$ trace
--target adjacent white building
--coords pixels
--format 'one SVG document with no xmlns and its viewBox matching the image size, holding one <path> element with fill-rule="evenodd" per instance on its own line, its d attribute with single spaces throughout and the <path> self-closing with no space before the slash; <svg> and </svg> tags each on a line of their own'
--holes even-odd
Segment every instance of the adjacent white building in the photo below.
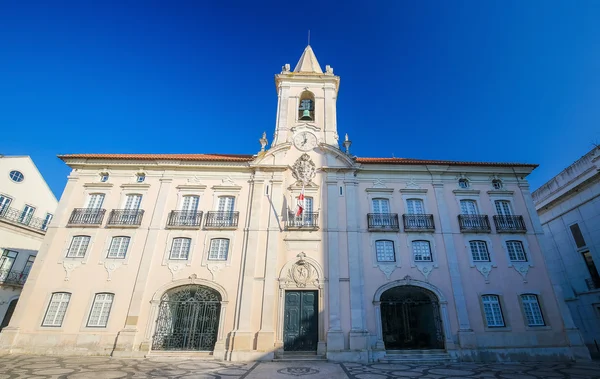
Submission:
<svg viewBox="0 0 600 379">
<path fill-rule="evenodd" d="M 571 311 L 574 321 L 581 332 L 592 355 L 600 355 L 600 222 L 600 148 L 596 147 L 539 188 L 532 194 L 544 231 L 543 250 L 554 286 L 560 288 Z"/>
<path fill-rule="evenodd" d="M 29 156 L 0 156 L 0 308 L 0 330 L 8 324 L 15 308 L 24 284 L 35 260 L 37 252 L 40 248 L 48 227 L 53 217 L 57 204 L 57 200 Z"/>
</svg>

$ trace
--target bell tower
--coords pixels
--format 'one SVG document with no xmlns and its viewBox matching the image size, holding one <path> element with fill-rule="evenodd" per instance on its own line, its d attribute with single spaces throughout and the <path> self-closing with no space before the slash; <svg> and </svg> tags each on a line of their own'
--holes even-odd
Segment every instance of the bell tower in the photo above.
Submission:
<svg viewBox="0 0 600 379">
<path fill-rule="evenodd" d="M 336 115 L 336 102 L 340 78 L 333 74 L 333 68 L 327 65 L 324 73 L 310 45 L 308 45 L 302 54 L 294 70 L 290 72 L 290 64 L 283 65 L 281 72 L 274 77 L 278 94 L 278 102 L 275 134 L 272 147 L 281 144 L 301 140 L 305 145 L 307 140 L 313 139 L 315 144 L 324 143 L 339 148 Z"/>
</svg>

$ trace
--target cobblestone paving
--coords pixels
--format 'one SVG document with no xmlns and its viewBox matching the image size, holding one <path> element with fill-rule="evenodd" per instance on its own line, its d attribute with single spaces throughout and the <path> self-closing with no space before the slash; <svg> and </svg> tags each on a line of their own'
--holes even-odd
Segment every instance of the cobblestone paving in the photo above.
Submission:
<svg viewBox="0 0 600 379">
<path fill-rule="evenodd" d="M 70 357 L 5 355 L 0 357 L 0 379 L 36 378 L 69 379 L 89 378 L 94 379 L 136 378 L 252 379 L 281 378 L 292 379 L 296 378 L 317 379 L 382 379 L 405 378 L 446 379 L 557 379 L 566 378 L 575 379 L 600 378 L 600 362 L 556 363 L 530 363 L 484 364 L 458 363 L 441 365 L 415 364 L 365 364 L 347 363 L 341 364 L 322 362 L 279 362 L 239 363 L 170 358 L 130 359 L 115 359 L 107 357 Z"/>
</svg>

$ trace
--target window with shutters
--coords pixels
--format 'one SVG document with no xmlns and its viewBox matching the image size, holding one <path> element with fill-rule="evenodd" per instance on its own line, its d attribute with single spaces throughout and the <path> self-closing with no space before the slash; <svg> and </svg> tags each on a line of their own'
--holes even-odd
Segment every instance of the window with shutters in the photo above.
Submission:
<svg viewBox="0 0 600 379">
<path fill-rule="evenodd" d="M 42 326 L 61 327 L 63 321 L 67 310 L 71 295 L 70 293 L 62 292 L 56 292 L 58 293 L 53 293 L 44 318 Z"/>
<path fill-rule="evenodd" d="M 99 293 L 95 295 L 94 301 L 89 315 L 87 326 L 90 327 L 106 327 L 107 325 L 111 309 L 114 297 L 114 294 L 110 293 Z"/>
<path fill-rule="evenodd" d="M 483 295 L 481 299 L 482 299 L 486 323 L 487 327 L 505 327 L 499 296 L 495 295 Z"/>
<path fill-rule="evenodd" d="M 540 306 L 537 295 L 531 294 L 524 294 L 520 296 L 523 309 L 528 326 L 545 326 L 545 323 Z"/>
<path fill-rule="evenodd" d="M 460 200 L 460 208 L 461 214 L 466 215 L 476 215 L 478 214 L 478 210 L 476 201 L 472 200 Z"/>
<path fill-rule="evenodd" d="M 415 262 L 431 262 L 432 260 L 431 249 L 429 241 L 420 240 L 412 242 L 413 256 Z"/>
<path fill-rule="evenodd" d="M 470 250 L 473 262 L 490 262 L 490 258 L 486 241 L 469 241 Z"/>
<path fill-rule="evenodd" d="M 84 258 L 86 254 L 91 238 L 90 236 L 80 235 L 78 236 L 74 236 L 72 239 L 66 255 L 67 258 Z"/>
<path fill-rule="evenodd" d="M 228 257 L 229 239 L 219 238 L 214 238 L 216 239 L 211 239 L 208 257 L 208 260 L 226 261 Z"/>
<path fill-rule="evenodd" d="M 520 241 L 507 241 L 506 244 L 510 261 L 513 262 L 528 262 L 527 256 L 524 249 L 523 243 Z"/>
<path fill-rule="evenodd" d="M 108 253 L 106 258 L 119 259 L 125 259 L 126 255 L 130 241 L 130 237 L 122 236 L 118 236 L 112 238 Z"/>
<path fill-rule="evenodd" d="M 172 244 L 169 259 L 176 260 L 188 260 L 191 244 L 191 238 L 174 238 Z"/>
<path fill-rule="evenodd" d="M 378 262 L 396 262 L 395 255 L 394 245 L 393 241 L 387 240 L 379 240 L 375 242 L 376 250 L 376 258 Z"/>
<path fill-rule="evenodd" d="M 493 203 L 495 203 L 495 207 L 497 215 L 502 216 L 511 216 L 512 214 L 511 206 L 510 205 L 510 201 L 504 200 L 497 200 Z"/>
</svg>

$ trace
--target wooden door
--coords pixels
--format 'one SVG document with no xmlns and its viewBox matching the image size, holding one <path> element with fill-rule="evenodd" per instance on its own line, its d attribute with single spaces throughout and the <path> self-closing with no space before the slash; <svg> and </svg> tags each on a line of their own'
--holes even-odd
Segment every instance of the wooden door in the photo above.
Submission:
<svg viewBox="0 0 600 379">
<path fill-rule="evenodd" d="M 317 349 L 318 337 L 318 295 L 317 291 L 286 291 L 285 297 L 284 314 L 284 351 L 314 351 Z"/>
</svg>

